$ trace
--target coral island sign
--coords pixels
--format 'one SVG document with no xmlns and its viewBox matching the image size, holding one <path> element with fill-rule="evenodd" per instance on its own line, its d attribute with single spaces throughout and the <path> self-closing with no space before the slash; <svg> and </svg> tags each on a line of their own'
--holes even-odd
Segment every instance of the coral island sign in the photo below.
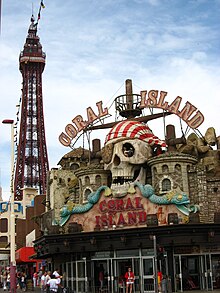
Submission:
<svg viewBox="0 0 220 293">
<path fill-rule="evenodd" d="M 91 107 L 87 107 L 87 121 L 84 121 L 82 116 L 78 115 L 72 119 L 73 124 L 67 124 L 65 128 L 66 133 L 62 132 L 59 137 L 59 142 L 65 146 L 70 146 L 72 140 L 76 137 L 78 133 L 90 125 L 95 121 L 108 115 L 108 108 L 103 109 L 102 105 L 102 101 L 100 101 L 96 103 L 96 105 L 98 109 L 98 113 L 97 116 Z"/>
<path fill-rule="evenodd" d="M 196 129 L 203 123 L 204 117 L 202 113 L 193 105 L 187 101 L 182 109 L 180 109 L 182 98 L 179 96 L 177 96 L 170 105 L 165 99 L 167 92 L 155 90 L 151 90 L 148 92 L 145 90 L 140 92 L 141 97 L 140 100 L 140 109 L 149 108 L 159 108 L 177 115 L 179 117 L 191 128 Z M 91 107 L 87 107 L 87 120 L 84 120 L 82 116 L 78 115 L 72 119 L 72 123 L 67 124 L 65 128 L 65 132 L 62 132 L 59 137 L 60 143 L 65 146 L 70 146 L 72 140 L 76 137 L 78 133 L 85 129 L 95 121 L 108 115 L 108 108 L 103 109 L 102 105 L 102 101 L 98 101 L 96 105 L 98 109 L 98 114 L 96 114 Z"/>
<path fill-rule="evenodd" d="M 137 224 L 137 223 L 141 224 L 146 223 L 147 215 L 141 202 L 141 198 L 140 197 L 136 197 L 132 200 L 130 197 L 125 200 L 123 199 L 112 199 L 108 201 L 104 200 L 100 202 L 99 207 L 99 211 L 102 215 L 97 215 L 95 216 L 96 220 L 96 227 L 110 226 L 114 225 L 118 226 L 122 225 L 124 226 Z M 123 212 L 127 212 L 126 218 L 123 214 Z"/>
</svg>

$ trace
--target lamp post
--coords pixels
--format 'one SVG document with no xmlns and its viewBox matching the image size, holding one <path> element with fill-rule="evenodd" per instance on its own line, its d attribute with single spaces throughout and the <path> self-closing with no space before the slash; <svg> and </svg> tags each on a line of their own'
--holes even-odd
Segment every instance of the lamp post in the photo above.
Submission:
<svg viewBox="0 0 220 293">
<path fill-rule="evenodd" d="M 3 124 L 10 124 L 11 126 L 11 179 L 10 190 L 11 196 L 10 203 L 11 201 L 10 208 L 10 292 L 12 293 L 16 293 L 16 270 L 15 249 L 15 223 L 14 202 L 14 120 L 11 120 L 7 119 L 2 121 Z"/>
<path fill-rule="evenodd" d="M 155 293 L 158 293 L 158 274 L 157 259 L 157 242 L 156 235 L 150 235 L 150 239 L 153 240 L 153 244 L 154 256 L 154 277 L 155 283 L 154 281 L 155 285 Z"/>
</svg>

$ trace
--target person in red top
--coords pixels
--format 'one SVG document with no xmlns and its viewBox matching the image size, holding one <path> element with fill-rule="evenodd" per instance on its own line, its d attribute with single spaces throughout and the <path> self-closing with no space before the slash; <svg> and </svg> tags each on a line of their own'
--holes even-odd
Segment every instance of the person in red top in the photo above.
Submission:
<svg viewBox="0 0 220 293">
<path fill-rule="evenodd" d="M 104 268 L 102 264 L 101 263 L 99 270 L 99 275 L 100 289 L 102 290 L 103 289 L 104 279 Z"/>
<path fill-rule="evenodd" d="M 129 267 L 127 272 L 125 273 L 126 285 L 126 293 L 132 293 L 133 286 L 135 277 L 133 272 L 132 271 L 130 267 Z"/>
<path fill-rule="evenodd" d="M 157 274 L 158 278 L 158 291 L 161 292 L 161 286 L 162 276 L 162 272 L 160 271 L 159 270 Z"/>
</svg>

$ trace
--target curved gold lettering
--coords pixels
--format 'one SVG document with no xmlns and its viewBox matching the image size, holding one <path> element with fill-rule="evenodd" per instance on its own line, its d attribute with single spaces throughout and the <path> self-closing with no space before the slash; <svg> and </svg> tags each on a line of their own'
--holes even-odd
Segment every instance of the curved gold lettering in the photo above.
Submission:
<svg viewBox="0 0 220 293">
<path fill-rule="evenodd" d="M 62 145 L 66 146 L 70 146 L 71 141 L 69 137 L 63 132 L 62 132 L 59 137 L 59 140 Z"/>
<path fill-rule="evenodd" d="M 189 126 L 190 127 L 194 129 L 198 128 L 204 121 L 204 117 L 202 113 L 199 111 L 196 112 L 198 113 L 194 114 L 196 115 L 192 117 L 191 120 L 190 119 L 187 123 Z"/>
<path fill-rule="evenodd" d="M 77 132 L 77 131 L 75 127 L 71 124 L 68 124 L 65 128 L 65 130 L 68 136 L 73 139 L 75 136 L 76 138 Z"/>
<path fill-rule="evenodd" d="M 151 90 L 150 92 L 149 90 L 147 102 L 146 103 L 147 107 L 154 107 L 158 104 L 157 103 L 158 90 Z"/>
</svg>

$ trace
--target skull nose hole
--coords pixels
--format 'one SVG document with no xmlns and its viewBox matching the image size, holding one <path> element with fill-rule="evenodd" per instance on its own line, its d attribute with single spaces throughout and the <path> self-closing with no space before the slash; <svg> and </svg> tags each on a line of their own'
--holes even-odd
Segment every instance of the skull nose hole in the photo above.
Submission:
<svg viewBox="0 0 220 293">
<path fill-rule="evenodd" d="M 120 163 L 121 162 L 119 157 L 116 155 L 115 156 L 113 162 L 115 166 L 118 166 Z"/>
</svg>

